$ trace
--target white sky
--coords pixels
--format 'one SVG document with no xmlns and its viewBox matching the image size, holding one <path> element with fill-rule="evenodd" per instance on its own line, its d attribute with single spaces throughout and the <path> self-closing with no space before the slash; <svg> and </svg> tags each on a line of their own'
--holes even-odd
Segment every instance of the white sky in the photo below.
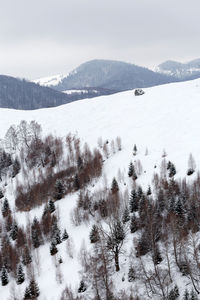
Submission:
<svg viewBox="0 0 200 300">
<path fill-rule="evenodd" d="M 200 0 L 33 0 L 0 0 L 0 73 L 20 77 L 35 78 L 62 73 L 66 73 L 86 61 L 93 59 L 115 59 L 133 63 L 144 66 L 151 67 L 169 59 L 181 61 L 186 61 L 200 57 L 200 27 L 199 22 Z"/>
</svg>

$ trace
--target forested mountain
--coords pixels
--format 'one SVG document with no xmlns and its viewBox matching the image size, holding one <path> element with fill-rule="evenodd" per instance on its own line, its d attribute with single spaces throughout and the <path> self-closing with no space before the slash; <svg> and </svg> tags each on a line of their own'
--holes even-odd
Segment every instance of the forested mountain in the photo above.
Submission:
<svg viewBox="0 0 200 300">
<path fill-rule="evenodd" d="M 188 80 L 198 78 L 200 77 L 200 59 L 196 59 L 186 63 L 182 63 L 174 61 L 169 60 L 159 65 L 155 70 L 155 71 L 168 75 L 173 76 L 181 80 Z"/>
<path fill-rule="evenodd" d="M 111 92 L 105 89 L 96 89 L 95 91 L 92 89 L 88 89 L 87 93 L 79 92 L 71 94 L 66 94 L 52 89 L 48 87 L 43 87 L 32 82 L 27 81 L 8 76 L 0 75 L 0 107 L 5 108 L 9 108 L 27 110 L 43 108 L 58 106 L 64 104 L 77 100 L 82 99 L 87 97 L 88 98 L 96 96 L 110 94 Z"/>
<path fill-rule="evenodd" d="M 140 67 L 136 65 L 118 61 L 106 60 L 93 60 L 85 63 L 81 65 L 66 76 L 55 76 L 51 78 L 36 80 L 36 82 L 42 85 L 47 85 L 59 91 L 63 91 L 76 88 L 77 89 L 81 89 L 87 87 L 100 88 L 104 88 L 112 90 L 121 91 L 128 90 L 136 88 L 141 88 L 153 86 L 167 83 L 177 81 L 177 80 L 172 77 L 154 72 L 146 68 Z"/>
</svg>

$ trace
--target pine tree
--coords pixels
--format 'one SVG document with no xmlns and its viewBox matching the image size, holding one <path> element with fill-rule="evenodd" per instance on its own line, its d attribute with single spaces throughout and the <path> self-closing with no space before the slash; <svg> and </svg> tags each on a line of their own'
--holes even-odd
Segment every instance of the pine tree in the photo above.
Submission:
<svg viewBox="0 0 200 300">
<path fill-rule="evenodd" d="M 133 212 L 138 210 L 138 199 L 136 191 L 133 189 L 131 192 L 130 196 L 129 205 L 130 212 L 133 213 Z"/>
<path fill-rule="evenodd" d="M 78 289 L 78 293 L 82 293 L 86 291 L 86 289 L 87 289 L 85 284 L 83 280 L 81 280 L 80 285 Z"/>
<path fill-rule="evenodd" d="M 7 215 L 10 214 L 11 211 L 10 210 L 9 204 L 7 198 L 5 198 L 3 203 L 2 212 L 3 217 L 9 216 Z"/>
<path fill-rule="evenodd" d="M 171 165 L 169 169 L 169 177 L 173 177 L 176 173 L 176 169 L 174 164 L 171 163 Z"/>
<path fill-rule="evenodd" d="M 57 249 L 55 241 L 52 241 L 50 247 L 50 253 L 52 256 L 56 254 L 58 251 L 58 249 Z"/>
<path fill-rule="evenodd" d="M 70 237 L 69 236 L 67 232 L 65 228 L 62 236 L 62 241 L 66 240 Z"/>
<path fill-rule="evenodd" d="M 4 197 L 4 195 L 2 191 L 2 189 L 0 189 L 0 199 Z"/>
<path fill-rule="evenodd" d="M 128 173 L 128 176 L 131 177 L 133 176 L 133 173 L 134 167 L 132 162 L 130 162 Z"/>
<path fill-rule="evenodd" d="M 22 262 L 25 266 L 31 263 L 32 262 L 32 258 L 28 247 L 26 245 L 25 248 L 23 252 L 22 258 Z"/>
<path fill-rule="evenodd" d="M 54 240 L 54 241 L 56 245 L 61 243 L 62 242 L 61 237 L 60 233 L 61 235 L 61 233 L 59 228 L 57 224 L 57 220 L 55 220 L 52 226 L 51 239 Z"/>
<path fill-rule="evenodd" d="M 125 224 L 126 223 L 130 220 L 129 210 L 128 207 L 125 207 L 122 218 L 122 222 Z"/>
<path fill-rule="evenodd" d="M 179 295 L 179 291 L 177 285 L 175 285 L 173 289 L 169 292 L 169 296 L 168 299 L 170 300 L 174 300 L 178 299 Z"/>
<path fill-rule="evenodd" d="M 11 229 L 10 236 L 12 239 L 12 240 L 16 240 L 18 233 L 18 227 L 15 221 L 12 225 Z"/>
<path fill-rule="evenodd" d="M 35 281 L 36 280 L 32 279 L 29 285 L 29 292 L 32 300 L 33 299 L 34 299 L 39 296 L 40 293 L 38 285 Z"/>
<path fill-rule="evenodd" d="M 133 173 L 132 178 L 134 181 L 137 180 L 138 176 L 137 176 L 134 166 L 133 168 Z"/>
<path fill-rule="evenodd" d="M 76 174 L 74 178 L 74 186 L 75 190 L 79 190 L 80 188 L 80 182 L 78 174 Z"/>
<path fill-rule="evenodd" d="M 137 148 L 136 144 L 134 144 L 133 153 L 134 157 L 137 153 Z"/>
<path fill-rule="evenodd" d="M 22 265 L 20 264 L 17 271 L 17 283 L 18 285 L 23 283 L 25 279 L 25 275 L 23 271 Z"/>
<path fill-rule="evenodd" d="M 167 166 L 167 170 L 170 170 L 172 164 L 171 161 L 168 161 Z"/>
<path fill-rule="evenodd" d="M 9 281 L 8 278 L 8 273 L 6 268 L 5 267 L 5 266 L 2 267 L 1 278 L 2 286 L 3 286 L 7 285 Z"/>
<path fill-rule="evenodd" d="M 133 233 L 137 231 L 138 229 L 138 222 L 136 217 L 135 214 L 131 217 L 130 225 L 130 229 L 131 233 Z"/>
<path fill-rule="evenodd" d="M 116 178 L 113 178 L 111 188 L 112 193 L 117 193 L 119 190 L 119 188 Z"/>
<path fill-rule="evenodd" d="M 31 298 L 29 287 L 26 287 L 24 296 L 23 300 L 30 300 Z"/>
<path fill-rule="evenodd" d="M 55 199 L 58 200 L 59 200 L 64 196 L 65 190 L 63 182 L 61 179 L 57 179 L 55 185 Z"/>
<path fill-rule="evenodd" d="M 90 237 L 89 235 L 90 239 L 91 244 L 92 243 L 95 243 L 99 241 L 100 238 L 99 235 L 98 227 L 94 224 L 90 233 Z"/>
<path fill-rule="evenodd" d="M 149 187 L 148 185 L 147 196 L 150 196 L 152 194 L 151 189 L 150 185 Z"/>
<path fill-rule="evenodd" d="M 51 214 L 52 213 L 55 211 L 55 206 L 54 201 L 50 199 L 48 203 L 48 207 Z"/>
<path fill-rule="evenodd" d="M 35 217 L 33 221 L 33 223 L 31 227 L 31 233 L 32 241 L 34 248 L 38 248 L 42 243 L 42 236 L 41 232 L 40 225 L 36 217 Z"/>
<path fill-rule="evenodd" d="M 131 265 L 128 272 L 128 282 L 132 282 L 136 279 L 136 275 L 133 267 Z"/>
</svg>

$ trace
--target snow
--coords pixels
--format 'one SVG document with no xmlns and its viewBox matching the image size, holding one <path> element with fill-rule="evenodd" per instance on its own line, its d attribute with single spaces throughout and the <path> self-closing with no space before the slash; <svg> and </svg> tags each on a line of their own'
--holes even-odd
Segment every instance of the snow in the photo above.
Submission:
<svg viewBox="0 0 200 300">
<path fill-rule="evenodd" d="M 120 184 L 124 192 L 130 185 L 130 180 L 127 175 L 128 166 L 131 161 L 140 159 L 145 171 L 139 178 L 140 182 L 146 186 L 151 183 L 152 175 L 159 170 L 162 159 L 163 148 L 165 149 L 168 159 L 175 163 L 177 171 L 177 177 L 182 177 L 186 175 L 188 157 L 191 152 L 196 160 L 198 170 L 200 166 L 200 144 L 199 131 L 200 101 L 200 79 L 181 83 L 175 83 L 144 89 L 145 95 L 134 97 L 134 90 L 113 95 L 81 100 L 65 105 L 54 108 L 43 109 L 31 111 L 24 111 L 5 109 L 0 109 L 0 138 L 3 138 L 10 125 L 17 124 L 22 120 L 35 120 L 42 125 L 44 133 L 52 133 L 64 137 L 70 132 L 78 135 L 83 143 L 86 142 L 93 147 L 97 146 L 98 136 L 110 141 L 118 136 L 122 138 L 122 150 L 109 157 L 104 163 L 103 174 L 106 174 L 109 187 L 113 177 L 117 176 L 119 167 L 123 175 Z M 62 231 L 65 227 L 70 235 L 73 259 L 66 249 L 68 240 L 59 245 L 58 259 L 62 255 L 63 262 L 60 266 L 63 274 L 63 283 L 57 283 L 55 279 L 55 272 L 54 259 L 49 254 L 49 245 L 40 246 L 39 253 L 41 266 L 38 271 L 37 278 L 41 293 L 39 299 L 58 300 L 67 283 L 76 289 L 80 279 L 79 275 L 80 265 L 78 257 L 80 249 L 85 242 L 86 248 L 91 247 L 89 241 L 89 234 L 92 224 L 75 227 L 71 222 L 70 213 L 76 204 L 77 194 L 72 194 L 57 202 L 56 205 L 60 215 L 60 222 Z M 128 282 L 122 283 L 121 278 L 124 272 L 127 273 L 125 260 L 129 255 L 132 242 L 132 237 L 127 243 L 127 252 L 121 260 L 122 268 L 120 273 L 115 275 L 119 289 L 128 287 Z M 13 283 L 9 282 L 8 288 L 0 286 L 0 294 L 2 299 L 9 299 L 9 290 Z M 15 213 L 19 224 L 26 224 L 28 213 Z M 43 210 L 43 206 L 32 210 L 28 215 L 31 219 L 36 215 L 40 218 Z M 23 295 L 27 281 L 19 287 L 15 287 L 18 295 Z M 9 198 L 15 199 L 11 194 L 14 188 L 8 181 L 8 188 Z M 98 180 L 96 188 L 100 188 L 105 180 L 104 176 Z M 138 152 L 137 156 L 132 156 L 134 143 L 138 147 Z M 149 154 L 144 154 L 147 147 Z"/>
<path fill-rule="evenodd" d="M 67 77 L 69 75 L 57 74 L 59 75 L 50 76 L 38 79 L 33 80 L 33 82 L 42 86 L 50 87 L 52 86 L 56 86 L 60 83 L 61 83 L 63 79 Z"/>
<path fill-rule="evenodd" d="M 71 94 L 69 95 L 74 94 L 88 94 L 89 92 L 98 93 L 98 91 L 96 90 L 86 90 L 82 89 L 82 90 L 75 89 L 73 90 L 66 90 L 62 92 L 66 94 Z"/>
</svg>

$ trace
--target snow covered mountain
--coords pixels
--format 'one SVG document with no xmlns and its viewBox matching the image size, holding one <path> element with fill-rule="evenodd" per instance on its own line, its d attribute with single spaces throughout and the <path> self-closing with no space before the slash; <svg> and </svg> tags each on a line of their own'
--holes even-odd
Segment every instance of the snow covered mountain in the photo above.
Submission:
<svg viewBox="0 0 200 300">
<path fill-rule="evenodd" d="M 156 66 L 155 71 L 160 73 L 175 77 L 182 80 L 188 79 L 192 79 L 199 78 L 200 76 L 200 59 L 196 59 L 186 63 L 182 63 L 174 61 L 169 60 L 161 64 L 157 67 Z"/>
<path fill-rule="evenodd" d="M 3 140 L 9 127 L 14 124 L 18 125 L 22 119 L 28 122 L 34 120 L 42 125 L 43 135 L 54 134 L 62 138 L 64 145 L 66 144 L 66 135 L 70 132 L 80 139 L 82 145 L 87 142 L 90 148 L 97 147 L 103 157 L 103 167 L 101 176 L 95 178 L 86 187 L 89 196 L 102 201 L 105 195 L 104 189 L 109 190 L 114 176 L 118 182 L 123 208 L 128 204 L 130 192 L 135 186 L 141 186 L 145 192 L 149 185 L 156 187 L 156 176 L 160 174 L 164 159 L 175 163 L 177 172 L 174 178 L 179 179 L 185 177 L 188 169 L 188 157 L 191 152 L 196 162 L 195 171 L 186 181 L 191 183 L 197 176 L 197 172 L 200 168 L 200 150 L 199 127 L 200 104 L 199 100 L 200 92 L 200 79 L 181 83 L 174 83 L 145 89 L 145 94 L 141 96 L 135 96 L 133 91 L 120 92 L 114 95 L 98 97 L 91 100 L 78 101 L 57 107 L 30 111 L 19 111 L 7 109 L 0 109 L 0 136 L 2 144 L 8 152 L 8 144 Z M 81 299 L 86 300 L 95 299 L 94 293 L 95 289 L 90 284 L 91 276 L 85 276 L 82 265 L 85 260 L 85 267 L 90 260 L 85 251 L 92 251 L 92 246 L 89 237 L 93 223 L 99 225 L 103 223 L 104 228 L 109 228 L 109 223 L 105 217 L 100 218 L 97 212 L 86 215 L 87 208 L 83 209 L 85 220 L 79 224 L 77 219 L 74 219 L 74 209 L 77 205 L 80 192 L 72 190 L 55 203 L 56 211 L 52 213 L 57 216 L 62 231 L 66 228 L 69 235 L 68 239 L 57 245 L 57 255 L 50 255 L 49 249 L 50 245 L 49 240 L 37 248 L 30 247 L 32 251 L 32 265 L 24 266 L 25 280 L 22 284 L 16 284 L 13 273 L 9 272 L 9 284 L 0 287 L 1 299 L 24 299 L 25 289 L 33 275 L 37 281 L 40 291 L 39 300 Z M 1 200 L 1 208 L 6 197 L 18 226 L 30 229 L 32 223 L 35 216 L 39 219 L 43 217 L 45 205 L 49 197 L 41 204 L 28 211 L 24 210 L 17 210 L 15 203 L 16 196 L 23 189 L 16 191 L 20 183 L 30 187 L 32 182 L 38 178 L 45 178 L 47 170 L 40 164 L 30 169 L 23 167 L 16 177 L 1 174 L 3 180 L 0 183 L 0 188 L 5 196 Z M 126 235 L 126 241 L 123 246 L 123 254 L 120 254 L 120 271 L 116 272 L 111 269 L 112 291 L 123 300 L 129 299 L 124 296 L 123 291 L 129 293 L 133 290 L 133 297 L 137 295 L 143 299 L 149 299 L 142 276 L 129 281 L 128 276 L 130 265 L 138 263 L 141 268 L 141 260 L 135 256 L 136 239 L 140 237 L 142 230 L 133 234 L 129 231 Z M 190 276 L 184 276 L 179 272 L 174 260 L 172 247 L 168 253 L 171 266 L 171 274 L 172 280 L 164 284 L 164 292 L 175 288 L 175 283 L 179 287 L 179 291 L 182 297 L 186 286 L 190 292 L 193 288 Z M 87 290 L 79 293 L 80 298 L 70 298 L 69 293 L 60 297 L 67 284 L 73 289 L 76 295 L 81 278 L 85 281 Z M 136 184 L 128 175 L 130 160 L 137 167 L 138 177 Z M 166 279 L 166 262 L 164 258 L 155 269 Z M 64 151 L 64 157 L 55 167 L 54 172 L 61 172 L 65 163 L 64 158 L 66 153 Z M 150 254 L 146 254 L 143 259 L 145 267 L 151 269 Z M 152 299 L 164 299 L 156 289 Z M 159 241 L 163 258 L 166 250 L 163 243 Z M 0 215 L 3 233 L 6 218 Z M 81 146 L 86 152 L 89 158 L 91 154 L 86 146 Z M 56 153 L 59 153 L 59 140 L 56 140 Z M 51 136 L 46 141 L 50 146 L 53 141 Z M 116 141 L 116 137 L 121 137 L 121 146 Z M 133 154 L 133 144 L 137 145 L 137 151 Z M 28 159 L 35 162 L 34 155 L 30 155 Z M 23 161 L 25 153 L 21 153 L 19 158 Z M 13 240 L 10 242 L 13 248 L 17 241 Z M 142 269 L 137 268 L 137 274 L 141 274 Z M 77 147 L 79 141 L 74 138 Z M 42 160 L 45 152 L 41 151 Z M 79 157 L 79 168 L 82 163 Z M 52 154 L 49 147 L 47 152 Z M 32 198 L 26 201 L 33 201 Z M 103 300 L 108 299 L 103 296 Z M 76 153 L 80 153 L 78 149 Z"/>
<path fill-rule="evenodd" d="M 85 63 L 81 65 L 70 73 L 64 76 L 59 75 L 52 77 L 39 79 L 34 82 L 47 86 L 46 85 L 60 91 L 75 89 L 94 88 L 105 88 L 112 91 L 118 91 L 129 90 L 135 88 L 143 88 L 176 81 L 175 79 L 169 76 L 159 74 L 142 67 L 131 64 L 118 61 L 106 60 L 93 60 Z"/>
</svg>

